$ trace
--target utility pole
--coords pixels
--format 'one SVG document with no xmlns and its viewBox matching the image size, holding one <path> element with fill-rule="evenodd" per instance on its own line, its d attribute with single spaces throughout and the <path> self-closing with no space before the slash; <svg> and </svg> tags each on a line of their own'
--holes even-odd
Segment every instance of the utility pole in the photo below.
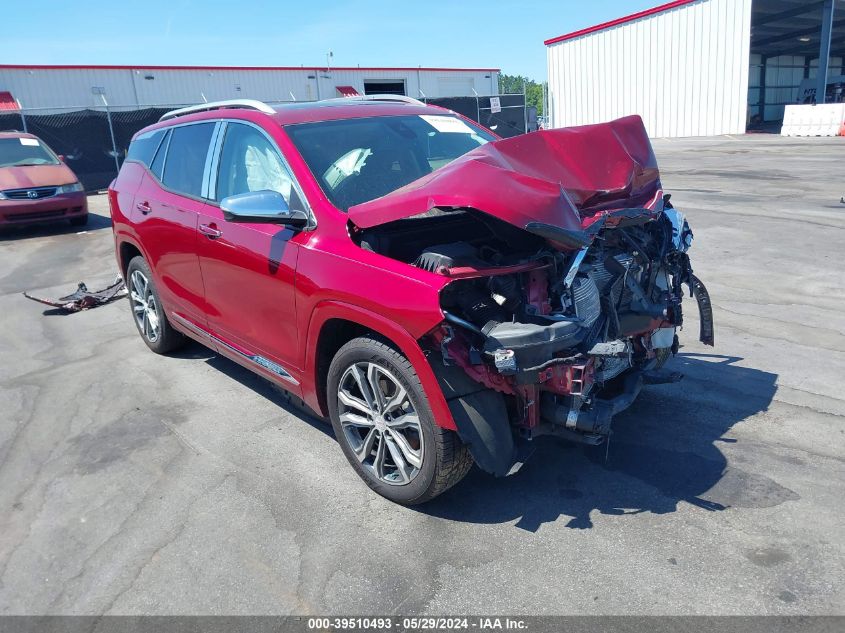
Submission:
<svg viewBox="0 0 845 633">
<path fill-rule="evenodd" d="M 119 173 L 120 165 L 118 157 L 118 153 L 114 131 L 109 105 L 105 95 L 105 88 L 99 87 L 92 88 L 92 92 L 99 95 L 102 100 L 105 107 L 113 152 L 113 156 L 117 173 Z"/>
</svg>

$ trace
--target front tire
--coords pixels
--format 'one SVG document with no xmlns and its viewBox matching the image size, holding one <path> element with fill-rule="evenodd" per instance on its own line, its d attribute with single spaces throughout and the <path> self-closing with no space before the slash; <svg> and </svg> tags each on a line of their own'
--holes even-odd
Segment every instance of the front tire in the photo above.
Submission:
<svg viewBox="0 0 845 633">
<path fill-rule="evenodd" d="M 403 355 L 382 341 L 369 335 L 351 340 L 338 350 L 329 368 L 327 380 L 329 413 L 336 437 L 350 464 L 371 489 L 390 500 L 405 505 L 415 505 L 429 501 L 457 483 L 467 474 L 472 465 L 472 459 L 467 448 L 455 433 L 437 426 L 418 377 L 411 364 Z"/>
<path fill-rule="evenodd" d="M 163 354 L 173 351 L 184 345 L 186 339 L 181 333 L 173 329 L 167 318 L 153 279 L 149 265 L 142 256 L 136 256 L 129 263 L 126 274 L 126 285 L 129 292 L 129 301 L 134 321 L 139 333 L 146 344 L 154 353 Z"/>
</svg>

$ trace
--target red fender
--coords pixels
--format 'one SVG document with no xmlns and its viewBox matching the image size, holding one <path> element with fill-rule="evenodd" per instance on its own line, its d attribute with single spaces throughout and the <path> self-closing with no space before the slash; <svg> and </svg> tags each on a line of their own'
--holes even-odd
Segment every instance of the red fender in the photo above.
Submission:
<svg viewBox="0 0 845 633">
<path fill-rule="evenodd" d="M 445 398 L 430 365 L 418 343 L 411 334 L 394 322 L 374 312 L 358 306 L 336 301 L 324 301 L 315 306 L 309 322 L 306 344 L 306 365 L 302 376 L 303 399 L 313 409 L 326 417 L 329 413 L 321 407 L 317 395 L 317 345 L 320 333 L 326 322 L 331 319 L 342 319 L 356 323 L 368 328 L 390 340 L 411 363 L 418 376 L 437 425 L 445 429 L 457 430 Z"/>
</svg>

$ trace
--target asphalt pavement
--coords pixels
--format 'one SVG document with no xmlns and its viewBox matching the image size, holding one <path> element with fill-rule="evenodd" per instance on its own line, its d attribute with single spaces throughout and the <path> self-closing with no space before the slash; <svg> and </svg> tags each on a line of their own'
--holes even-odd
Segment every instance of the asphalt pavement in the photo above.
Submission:
<svg viewBox="0 0 845 633">
<path fill-rule="evenodd" d="M 347 464 L 327 424 L 298 412 L 267 382 L 195 343 L 170 358 L 149 353 L 136 332 L 125 300 L 79 314 L 61 315 L 21 296 L 26 289 L 59 296 L 75 289 L 77 281 L 107 285 L 116 273 L 106 197 L 91 196 L 92 220 L 87 231 L 47 226 L 0 233 L 0 614 L 483 614 L 845 614 L 845 465 L 845 283 L 843 279 L 845 139 L 788 139 L 760 136 L 654 141 L 665 186 L 694 229 L 693 266 L 712 292 L 716 326 L 716 348 L 698 344 L 695 304 L 689 301 L 681 354 L 670 365 L 687 376 L 680 384 L 647 387 L 636 404 L 616 419 L 610 447 L 589 448 L 546 439 L 519 474 L 499 481 L 475 470 L 459 485 L 425 507 L 398 507 L 370 492 Z"/>
</svg>

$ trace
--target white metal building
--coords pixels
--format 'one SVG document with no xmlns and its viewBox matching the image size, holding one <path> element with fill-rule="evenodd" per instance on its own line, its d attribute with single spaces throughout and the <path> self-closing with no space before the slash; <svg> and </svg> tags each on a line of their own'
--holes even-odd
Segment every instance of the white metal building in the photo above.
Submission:
<svg viewBox="0 0 845 633">
<path fill-rule="evenodd" d="M 631 114 L 641 114 L 651 137 L 703 136 L 744 133 L 749 125 L 761 127 L 783 118 L 784 105 L 799 102 L 802 83 L 819 78 L 819 59 L 827 72 L 820 77 L 841 75 L 845 48 L 845 20 L 834 18 L 834 11 L 845 10 L 845 0 L 678 0 L 619 19 L 547 40 L 550 124 L 555 127 L 595 123 Z"/>
<path fill-rule="evenodd" d="M 251 98 L 268 102 L 309 101 L 353 94 L 395 93 L 416 97 L 486 96 L 498 94 L 498 69 L 413 68 L 219 67 L 172 66 L 82 66 L 0 65 L 0 95 L 7 93 L 5 100 L 19 103 L 23 108 L 71 108 L 103 106 L 103 95 L 110 105 L 135 107 L 189 104 L 235 98 Z"/>
</svg>

